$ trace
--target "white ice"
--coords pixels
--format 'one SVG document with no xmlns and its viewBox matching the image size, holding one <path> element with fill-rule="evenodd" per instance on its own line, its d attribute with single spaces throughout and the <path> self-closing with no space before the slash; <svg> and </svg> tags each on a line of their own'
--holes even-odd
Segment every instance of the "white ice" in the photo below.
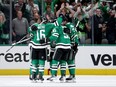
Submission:
<svg viewBox="0 0 116 87">
<path fill-rule="evenodd" d="M 55 82 L 51 82 L 46 80 L 46 78 L 50 77 L 48 76 L 44 76 L 44 80 L 45 79 L 41 84 L 41 82 L 33 83 L 30 81 L 28 76 L 0 76 L 0 87 L 116 87 L 116 76 L 110 75 L 112 76 L 107 76 L 103 75 L 105 76 L 101 75 L 102 76 L 94 75 L 77 75 L 76 78 L 76 82 L 74 83 L 62 83 L 58 80 Z M 59 75 L 58 78 L 59 80 Z"/>
</svg>

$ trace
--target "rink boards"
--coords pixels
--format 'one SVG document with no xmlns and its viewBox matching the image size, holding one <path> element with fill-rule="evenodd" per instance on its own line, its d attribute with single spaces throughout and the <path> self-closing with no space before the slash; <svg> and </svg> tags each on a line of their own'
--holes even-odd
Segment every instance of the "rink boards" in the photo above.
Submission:
<svg viewBox="0 0 116 87">
<path fill-rule="evenodd" d="M 116 75 L 116 46 L 79 46 L 79 50 L 77 54 L 75 59 L 76 67 L 76 74 L 79 75 Z M 13 47 L 10 51 L 6 52 L 6 50 L 10 48 L 10 46 L 0 46 L 0 75 L 27 75 L 29 74 L 30 58 L 30 51 L 28 46 L 17 46 Z M 48 68 L 49 70 L 49 64 L 50 63 L 46 62 L 45 67 L 45 74 L 48 75 L 49 73 Z M 60 74 L 60 71 L 58 71 L 58 74 Z M 67 75 L 68 73 L 68 68 L 67 70 Z"/>
</svg>

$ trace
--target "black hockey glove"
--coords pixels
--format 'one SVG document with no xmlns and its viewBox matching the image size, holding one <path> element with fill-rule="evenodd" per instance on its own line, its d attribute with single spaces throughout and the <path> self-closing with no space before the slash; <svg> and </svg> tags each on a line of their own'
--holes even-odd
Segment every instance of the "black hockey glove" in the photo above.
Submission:
<svg viewBox="0 0 116 87">
<path fill-rule="evenodd" d="M 34 31 L 38 30 L 37 26 L 33 25 L 31 27 L 32 31 Z"/>
<path fill-rule="evenodd" d="M 41 38 L 43 39 L 40 39 L 39 43 L 40 41 L 40 44 L 46 43 L 46 39 L 45 38 Z"/>
<path fill-rule="evenodd" d="M 68 21 L 68 18 L 64 15 L 63 14 L 59 14 L 59 17 L 61 17 L 63 21 Z"/>
<path fill-rule="evenodd" d="M 58 14 L 60 15 L 58 16 L 63 18 L 65 16 L 62 14 Z"/>
<path fill-rule="evenodd" d="M 49 62 L 50 58 L 50 52 L 48 48 L 47 50 L 47 62 Z"/>
<path fill-rule="evenodd" d="M 72 48 L 76 53 L 78 50 L 78 43 L 74 43 L 73 45 L 72 43 Z"/>
<path fill-rule="evenodd" d="M 70 34 L 71 32 L 69 28 L 64 28 L 64 33 Z"/>
<path fill-rule="evenodd" d="M 48 43 L 50 41 L 49 38 L 43 38 L 42 39 L 41 38 L 39 42 L 41 43 L 39 44 Z"/>
</svg>

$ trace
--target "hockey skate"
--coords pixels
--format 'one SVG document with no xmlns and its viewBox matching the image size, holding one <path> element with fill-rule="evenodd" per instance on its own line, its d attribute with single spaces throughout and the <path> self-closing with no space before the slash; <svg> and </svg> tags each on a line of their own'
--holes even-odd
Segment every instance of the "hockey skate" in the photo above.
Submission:
<svg viewBox="0 0 116 87">
<path fill-rule="evenodd" d="M 38 82 L 40 80 L 42 83 L 44 80 L 43 75 L 39 74 L 37 77 Z"/>
<path fill-rule="evenodd" d="M 52 76 L 48 78 L 46 79 L 49 80 L 53 77 Z M 56 74 L 55 76 L 57 76 Z"/>
<path fill-rule="evenodd" d="M 60 82 L 65 82 L 66 77 L 64 76 L 66 75 L 63 75 L 59 78 Z"/>
<path fill-rule="evenodd" d="M 52 76 L 49 80 L 49 81 L 53 81 L 57 80 L 57 77 L 56 76 Z"/>
<path fill-rule="evenodd" d="M 75 76 L 71 75 L 67 78 L 66 77 L 66 82 L 76 82 L 76 80 Z"/>
<path fill-rule="evenodd" d="M 29 76 L 29 80 L 30 78 L 31 82 L 36 83 L 37 82 L 36 79 L 37 81 L 36 77 L 36 73 L 31 73 L 33 74 Z"/>
<path fill-rule="evenodd" d="M 49 80 L 53 77 L 52 76 L 48 78 L 46 79 Z"/>
</svg>

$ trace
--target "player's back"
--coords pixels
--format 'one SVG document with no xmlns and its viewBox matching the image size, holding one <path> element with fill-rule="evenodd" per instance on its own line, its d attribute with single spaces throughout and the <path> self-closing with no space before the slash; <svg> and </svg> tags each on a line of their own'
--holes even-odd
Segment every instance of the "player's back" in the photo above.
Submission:
<svg viewBox="0 0 116 87">
<path fill-rule="evenodd" d="M 33 37 L 30 42 L 29 45 L 34 47 L 35 48 L 41 48 L 41 46 L 46 47 L 46 42 L 45 44 L 41 44 L 40 41 L 42 38 L 45 38 L 45 24 L 38 24 L 36 23 L 33 25 L 37 26 L 38 30 L 34 31 L 31 31 L 30 29 L 30 34 L 34 35 L 33 36 Z"/>
<path fill-rule="evenodd" d="M 46 37 L 47 37 L 51 36 L 51 32 L 55 26 L 55 24 L 53 23 L 47 23 L 45 26 L 45 33 Z"/>
</svg>

